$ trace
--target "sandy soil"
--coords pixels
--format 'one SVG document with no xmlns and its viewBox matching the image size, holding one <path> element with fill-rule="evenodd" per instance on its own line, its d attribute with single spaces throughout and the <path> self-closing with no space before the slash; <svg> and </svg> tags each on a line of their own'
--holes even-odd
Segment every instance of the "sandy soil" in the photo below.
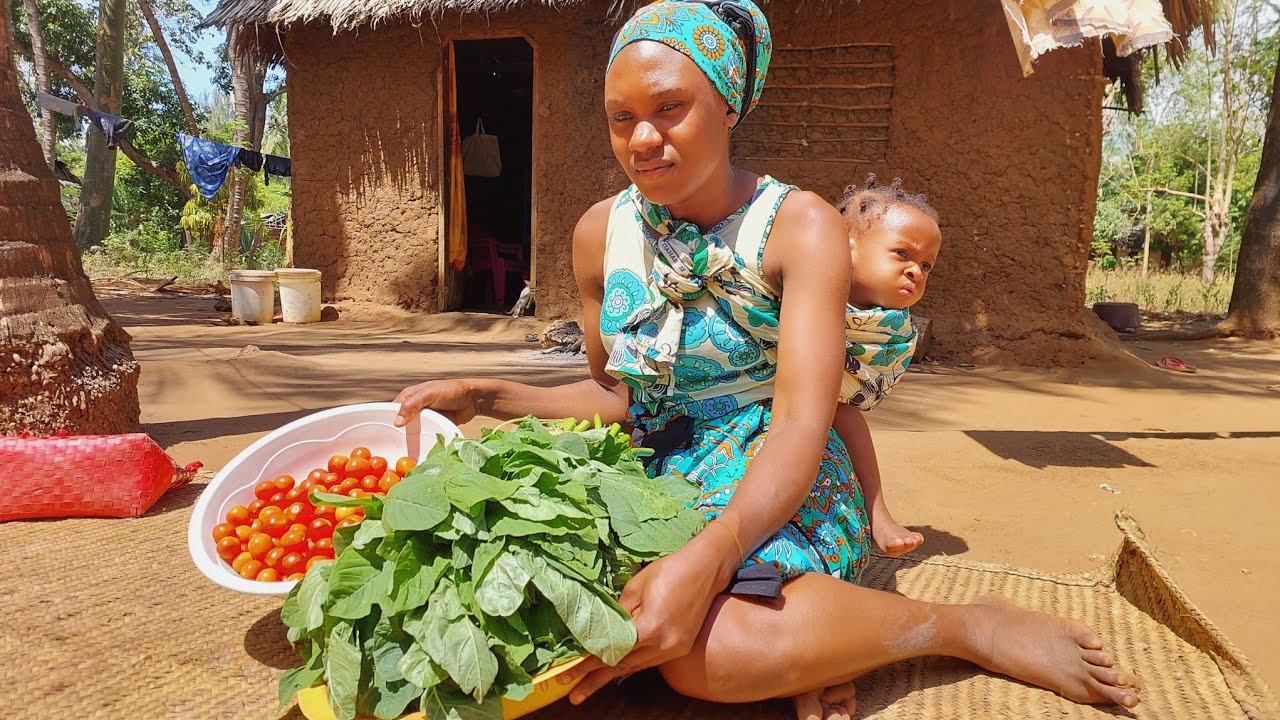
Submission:
<svg viewBox="0 0 1280 720">
<path fill-rule="evenodd" d="M 925 551 L 1061 572 L 1089 570 L 1118 544 L 1112 513 L 1126 507 L 1146 529 L 1166 566 L 1189 595 L 1259 667 L 1273 687 L 1280 687 L 1280 639 L 1273 622 L 1280 609 L 1280 534 L 1276 533 L 1280 470 L 1280 345 L 1219 340 L 1189 343 L 1130 341 L 1127 346 L 1147 361 L 1175 353 L 1201 369 L 1193 376 L 1146 368 L 1134 362 L 1065 371 L 954 368 L 927 364 L 908 378 L 888 403 L 871 415 L 889 498 L 900 520 L 926 534 Z M 535 358 L 524 334 L 541 330 L 537 320 L 451 314 L 422 316 L 374 306 L 342 306 L 341 320 L 310 326 L 230 327 L 218 324 L 211 297 L 107 298 L 107 309 L 134 335 L 133 350 L 143 366 L 140 393 L 146 428 L 181 464 L 197 458 L 215 470 L 258 436 L 313 410 L 347 403 L 391 399 L 404 385 L 430 378 L 482 373 L 546 385 L 583 378 L 584 366 Z"/>
</svg>

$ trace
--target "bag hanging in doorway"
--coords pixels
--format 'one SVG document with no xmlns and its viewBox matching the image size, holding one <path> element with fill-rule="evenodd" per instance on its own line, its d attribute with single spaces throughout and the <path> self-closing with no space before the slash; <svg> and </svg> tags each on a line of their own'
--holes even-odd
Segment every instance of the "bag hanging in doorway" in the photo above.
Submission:
<svg viewBox="0 0 1280 720">
<path fill-rule="evenodd" d="M 482 119 L 477 119 L 475 133 L 462 141 L 462 151 L 465 175 L 494 178 L 500 176 L 502 167 L 498 136 L 486 134 Z"/>
</svg>

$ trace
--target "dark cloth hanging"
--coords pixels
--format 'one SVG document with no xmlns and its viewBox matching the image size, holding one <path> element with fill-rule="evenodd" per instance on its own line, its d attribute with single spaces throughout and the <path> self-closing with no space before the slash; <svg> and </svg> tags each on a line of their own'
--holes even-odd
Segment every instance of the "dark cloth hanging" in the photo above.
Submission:
<svg viewBox="0 0 1280 720">
<path fill-rule="evenodd" d="M 235 160 L 237 166 L 245 167 L 254 172 L 258 172 L 262 170 L 264 162 L 264 156 L 262 153 L 250 150 L 246 148 L 240 148 Z"/>
<path fill-rule="evenodd" d="M 125 140 L 132 130 L 133 121 L 96 110 L 84 105 L 80 105 L 79 110 L 89 120 L 91 125 L 103 132 L 107 140 L 107 147 L 114 150 L 121 141 Z"/>
<path fill-rule="evenodd" d="M 201 196 L 211 201 L 225 181 L 228 172 L 242 149 L 206 139 L 194 137 L 180 133 L 175 133 L 183 154 L 183 158 L 189 173 Z"/>
<path fill-rule="evenodd" d="M 272 175 L 279 177 L 291 177 L 291 159 L 282 157 L 266 154 L 264 164 L 267 184 Z"/>
</svg>

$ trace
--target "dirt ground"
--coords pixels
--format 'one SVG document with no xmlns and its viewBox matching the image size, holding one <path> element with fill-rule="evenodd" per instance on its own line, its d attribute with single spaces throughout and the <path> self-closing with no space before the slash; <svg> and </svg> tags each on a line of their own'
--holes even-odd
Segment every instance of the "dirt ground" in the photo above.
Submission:
<svg viewBox="0 0 1280 720">
<path fill-rule="evenodd" d="M 900 520 L 926 534 L 924 552 L 1061 572 L 1089 570 L 1117 546 L 1114 511 L 1127 508 L 1144 527 L 1169 571 L 1190 597 L 1256 664 L 1273 687 L 1280 687 L 1280 639 L 1273 622 L 1280 609 L 1280 533 L 1276 532 L 1280 469 L 1280 345 L 1218 340 L 1189 343 L 1130 341 L 1127 346 L 1147 361 L 1174 354 L 1201 368 L 1194 376 L 1144 368 L 1136 363 L 1058 371 L 964 368 L 925 364 L 905 380 L 890 401 L 870 415 L 889 499 Z M 211 297 L 106 298 L 107 309 L 134 335 L 133 350 L 143 367 L 140 391 L 146 429 L 182 464 L 198 458 L 215 471 L 260 435 L 311 411 L 341 404 L 392 399 L 407 383 L 460 375 L 490 375 L 547 385 L 585 377 L 583 364 L 547 362 L 524 337 L 541 329 L 537 320 L 453 314 L 426 316 L 373 306 L 344 305 L 338 321 L 309 326 L 230 327 L 217 323 Z"/>
</svg>

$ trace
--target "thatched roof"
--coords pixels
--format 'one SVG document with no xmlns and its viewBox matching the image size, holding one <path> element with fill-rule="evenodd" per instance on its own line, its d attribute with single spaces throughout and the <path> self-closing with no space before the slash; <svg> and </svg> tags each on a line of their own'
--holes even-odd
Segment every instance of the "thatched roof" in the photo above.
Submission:
<svg viewBox="0 0 1280 720">
<path fill-rule="evenodd" d="M 219 0 L 218 5 L 202 23 L 202 27 L 257 24 L 289 25 L 297 22 L 326 21 L 337 30 L 348 29 L 367 24 L 375 24 L 399 17 L 437 17 L 448 12 L 469 13 L 488 13 L 499 12 L 523 5 L 562 8 L 583 4 L 587 0 Z M 1206 42 L 1212 44 L 1211 24 L 1216 0 L 1161 0 L 1165 14 L 1179 38 L 1186 38 L 1196 27 L 1205 30 Z M 629 4 L 626 0 L 613 0 L 614 8 Z"/>
<path fill-rule="evenodd" d="M 200 24 L 205 27 L 238 24 L 264 24 L 287 25 L 299 22 L 324 21 L 332 25 L 335 31 L 354 28 L 363 25 L 374 25 L 398 18 L 438 17 L 446 13 L 491 13 L 504 11 L 520 6 L 541 6 L 557 9 L 582 4 L 586 0 L 219 0 L 218 7 Z"/>
</svg>

